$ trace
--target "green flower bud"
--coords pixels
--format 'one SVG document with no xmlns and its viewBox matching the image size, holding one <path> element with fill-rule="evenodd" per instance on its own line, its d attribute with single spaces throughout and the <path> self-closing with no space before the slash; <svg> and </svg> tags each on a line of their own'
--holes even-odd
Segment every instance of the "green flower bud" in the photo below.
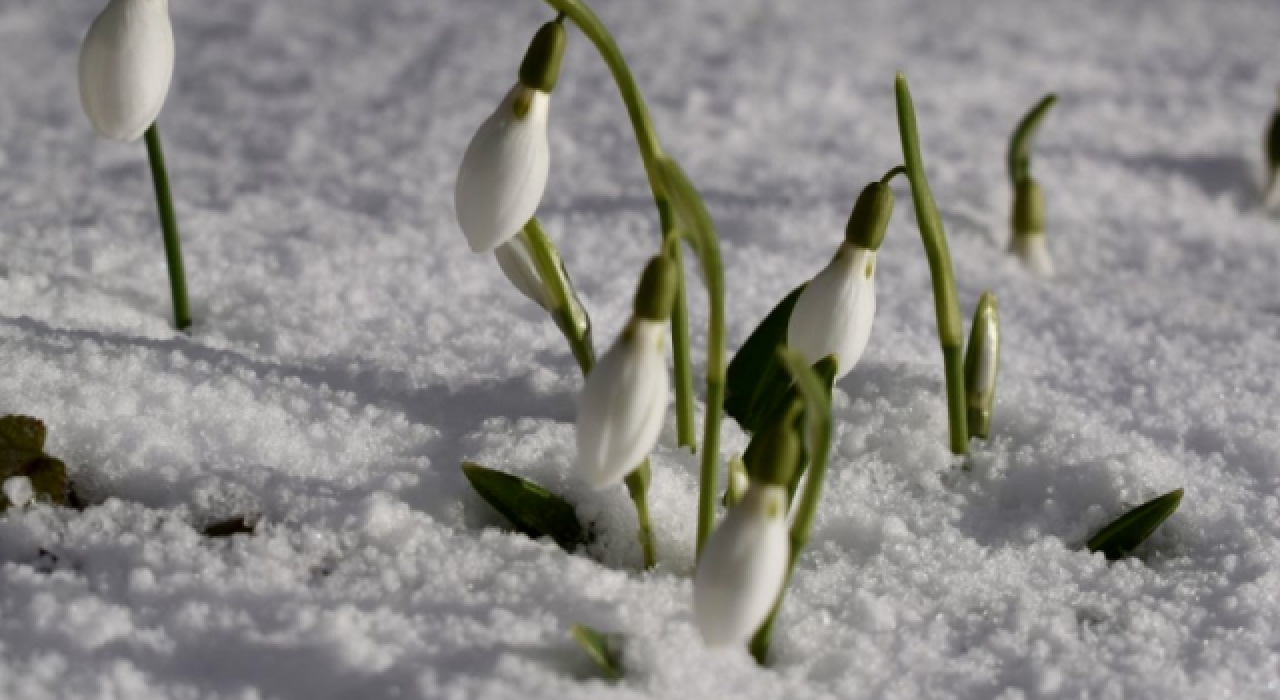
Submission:
<svg viewBox="0 0 1280 700">
<path fill-rule="evenodd" d="M 884 182 L 872 182 L 863 189 L 857 199 L 846 229 L 846 240 L 853 245 L 872 251 L 878 250 L 885 236 L 894 206 L 894 198 L 891 188 Z"/>
<path fill-rule="evenodd" d="M 656 256 L 649 261 L 644 271 L 638 287 L 634 303 L 634 313 L 636 317 L 654 321 L 665 321 L 669 319 L 677 291 L 679 272 L 673 262 L 663 256 Z"/>
<path fill-rule="evenodd" d="M 557 20 L 544 24 L 535 35 L 527 51 L 520 68 L 519 79 L 524 86 L 546 93 L 551 93 L 557 83 L 567 38 L 566 32 L 561 22 Z"/>
<path fill-rule="evenodd" d="M 752 484 L 762 484 L 788 487 L 794 474 L 799 468 L 804 452 L 802 433 L 804 410 L 804 400 L 797 395 L 788 404 L 778 420 L 767 426 L 760 438 L 759 449 L 749 450 L 746 456 L 748 473 Z"/>
<path fill-rule="evenodd" d="M 999 312 L 996 297 L 989 291 L 983 294 L 975 311 L 964 363 L 968 413 L 968 425 L 971 436 L 986 439 L 989 434 L 992 408 L 999 366 L 1000 338 Z"/>
</svg>

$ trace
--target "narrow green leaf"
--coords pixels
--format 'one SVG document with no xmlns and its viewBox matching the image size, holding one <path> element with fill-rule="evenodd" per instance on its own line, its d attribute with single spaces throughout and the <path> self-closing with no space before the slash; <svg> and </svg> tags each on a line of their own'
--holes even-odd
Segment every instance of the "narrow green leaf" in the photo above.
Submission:
<svg viewBox="0 0 1280 700">
<path fill-rule="evenodd" d="M 611 680 L 616 680 L 622 677 L 623 673 L 616 644 L 617 638 L 612 638 L 583 625 L 576 624 L 571 627 L 571 635 L 579 646 L 596 665 L 605 677 Z"/>
<path fill-rule="evenodd" d="M 462 470 L 477 493 L 496 510 L 509 520 L 516 530 L 533 538 L 550 537 L 565 550 L 571 551 L 586 541 L 586 531 L 579 521 L 572 505 L 534 482 L 472 463 L 463 463 Z"/>
<path fill-rule="evenodd" d="M 775 349 L 774 353 L 776 370 L 784 383 L 769 406 L 759 406 L 764 417 L 758 421 L 758 430 L 753 436 L 743 457 L 744 461 L 750 460 L 755 454 L 760 442 L 757 438 L 763 434 L 763 428 L 776 423 L 782 419 L 787 408 L 795 398 L 801 396 L 800 387 L 793 381 L 790 372 L 777 360 L 779 356 Z M 833 388 L 838 365 L 834 356 L 828 356 L 812 366 L 813 373 L 817 375 L 829 404 Z M 807 446 L 806 454 L 799 467 L 794 474 L 789 487 L 792 498 L 808 465 Z"/>
<path fill-rule="evenodd" d="M 777 349 L 785 345 L 790 315 L 805 285 L 801 285 L 793 290 L 777 304 L 752 332 L 729 364 L 726 375 L 725 411 L 748 432 L 756 432 L 769 413 L 791 384 L 791 379 L 778 363 Z"/>
<path fill-rule="evenodd" d="M 38 453 L 43 452 L 47 431 L 43 422 L 33 417 L 18 415 L 6 415 L 0 418 L 0 449 L 7 448 L 18 450 L 26 450 Z"/>
<path fill-rule="evenodd" d="M 1108 560 L 1117 560 L 1127 556 L 1139 546 L 1167 519 L 1177 510 L 1183 495 L 1183 489 L 1177 489 L 1145 503 L 1129 511 L 1108 525 L 1090 539 L 1086 546 L 1092 552 L 1103 552 Z"/>
<path fill-rule="evenodd" d="M 1057 98 L 1055 94 L 1050 93 L 1044 97 L 1023 117 L 1011 138 L 1007 159 L 1008 172 L 1011 182 L 1014 186 L 1030 175 L 1030 147 L 1033 136 L 1050 109 L 1056 104 Z"/>
</svg>

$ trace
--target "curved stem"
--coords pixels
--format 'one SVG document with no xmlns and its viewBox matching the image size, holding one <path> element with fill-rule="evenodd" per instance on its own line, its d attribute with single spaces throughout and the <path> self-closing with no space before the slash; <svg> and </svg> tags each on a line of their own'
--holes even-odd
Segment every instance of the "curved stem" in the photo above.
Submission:
<svg viewBox="0 0 1280 700">
<path fill-rule="evenodd" d="M 145 133 L 145 138 L 157 201 L 171 286 L 172 301 L 176 328 L 181 331 L 188 329 L 192 323 L 189 305 L 179 232 L 173 205 L 167 170 L 157 126 L 153 123 Z"/>
<path fill-rule="evenodd" d="M 955 455 L 968 454 L 968 432 L 963 369 L 963 327 L 958 305 L 950 256 L 944 230 L 926 178 L 920 150 L 914 109 L 905 76 L 899 72 L 896 78 L 895 89 L 900 133 L 906 169 L 910 183 L 919 227 L 928 260 L 934 291 L 938 333 L 944 359 L 950 434 L 950 448 Z"/>
<path fill-rule="evenodd" d="M 804 482 L 804 489 L 796 505 L 790 533 L 790 553 L 784 582 L 773 610 L 751 641 L 750 651 L 757 662 L 763 665 L 767 657 L 773 628 L 785 597 L 796 563 L 808 540 L 820 500 L 824 481 L 832 428 L 829 397 L 817 375 L 800 354 L 793 350 L 785 348 L 780 351 L 780 360 L 791 375 L 806 404 L 807 445 L 810 462 Z"/>
<path fill-rule="evenodd" d="M 673 224 L 670 214 L 670 206 L 659 175 L 658 164 L 662 156 L 662 150 L 646 106 L 634 78 L 614 39 L 591 9 L 579 0 L 545 0 L 551 7 L 574 22 L 596 48 L 613 76 L 633 127 L 639 151 L 649 184 L 662 221 L 663 238 L 667 240 Z M 682 263 L 680 283 L 672 316 L 672 340 L 675 376 L 678 445 L 695 449 L 691 357 L 689 342 L 687 305 Z M 674 260 L 679 264 L 682 258 L 677 250 Z"/>
<path fill-rule="evenodd" d="M 1030 142 L 1042 120 L 1057 101 L 1057 94 L 1050 93 L 1041 99 L 1022 119 L 1016 129 L 1011 139 L 1007 158 L 1010 181 L 1012 185 L 1016 186 L 1018 182 L 1029 175 L 1030 167 Z"/>
<path fill-rule="evenodd" d="M 576 304 L 562 263 L 554 245 L 542 229 L 537 219 L 533 218 L 526 225 L 521 234 L 528 248 L 552 307 L 550 313 L 568 342 L 584 376 L 589 374 L 594 365 L 595 356 L 590 334 L 590 323 L 581 307 Z M 638 537 L 642 548 L 645 570 L 656 565 L 656 546 L 652 529 L 647 499 L 650 470 L 650 463 L 648 457 L 626 478 L 627 487 L 636 509 L 638 525 Z"/>
<path fill-rule="evenodd" d="M 880 182 L 885 185 L 888 185 L 893 178 L 899 175 L 908 175 L 907 168 L 903 165 L 897 165 L 888 171 L 882 178 Z"/>
</svg>

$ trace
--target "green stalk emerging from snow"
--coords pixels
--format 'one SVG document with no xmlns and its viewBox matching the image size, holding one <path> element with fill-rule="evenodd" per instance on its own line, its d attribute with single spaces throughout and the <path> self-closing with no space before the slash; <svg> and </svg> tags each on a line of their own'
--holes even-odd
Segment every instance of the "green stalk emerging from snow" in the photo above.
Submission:
<svg viewBox="0 0 1280 700">
<path fill-rule="evenodd" d="M 157 127 L 154 122 L 145 133 L 145 137 L 155 189 L 169 273 L 174 314 L 176 327 L 180 330 L 186 330 L 193 324 L 189 306 L 179 232 L 161 143 Z"/>
<path fill-rule="evenodd" d="M 963 361 L 963 325 L 959 310 L 951 262 L 944 229 L 928 184 L 921 155 L 914 108 L 905 76 L 899 72 L 895 83 L 898 118 L 906 171 L 910 182 L 919 228 L 927 256 L 933 283 L 939 339 L 943 354 L 949 421 L 951 450 L 956 455 L 966 455 L 968 450 L 967 410 Z"/>
</svg>

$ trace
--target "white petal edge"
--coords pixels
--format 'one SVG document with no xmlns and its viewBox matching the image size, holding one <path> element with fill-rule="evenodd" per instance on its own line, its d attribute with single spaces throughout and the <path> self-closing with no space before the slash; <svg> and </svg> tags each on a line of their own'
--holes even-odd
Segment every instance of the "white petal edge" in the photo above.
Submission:
<svg viewBox="0 0 1280 700">
<path fill-rule="evenodd" d="M 137 141 L 158 118 L 168 94 L 174 67 L 174 39 L 166 0 L 112 0 L 91 25 L 82 45 L 79 60 L 79 86 L 82 106 L 96 132 L 104 137 L 125 142 Z"/>
<path fill-rule="evenodd" d="M 1011 252 L 1022 260 L 1029 270 L 1038 276 L 1046 278 L 1053 277 L 1055 273 L 1054 265 L 1047 244 L 1046 236 L 1042 234 L 1013 236 L 1010 245 Z"/>
<path fill-rule="evenodd" d="M 868 344 L 875 316 L 876 300 L 874 276 L 876 253 L 844 242 L 831 262 L 808 284 L 793 308 L 788 327 L 787 345 L 798 351 L 812 364 L 831 354 L 837 355 L 837 379 L 847 375 L 856 365 Z"/>
<path fill-rule="evenodd" d="M 708 542 L 695 574 L 693 604 L 695 623 L 707 645 L 714 648 L 741 646 L 753 636 L 772 610 L 785 579 L 790 547 L 786 513 L 787 493 L 786 487 L 755 483 L 751 485 L 742 501 L 732 509 Z"/>
<path fill-rule="evenodd" d="M 488 119 L 481 126 L 467 148 L 460 167 L 455 190 L 455 208 L 458 221 L 473 253 L 489 252 L 518 233 L 535 213 L 545 190 L 550 168 L 550 159 L 547 128 L 551 95 L 517 84 Z M 518 99 L 529 99 L 529 109 L 523 117 L 516 117 L 515 106 Z"/>
<path fill-rule="evenodd" d="M 515 288 L 536 304 L 546 310 L 550 309 L 550 302 L 529 250 L 523 238 L 516 236 L 494 249 L 494 255 L 502 271 Z"/>
<path fill-rule="evenodd" d="M 615 343 L 590 373 L 579 400 L 577 427 L 577 454 L 576 467 L 594 488 L 603 489 L 621 482 L 652 450 L 660 434 L 667 410 L 670 389 L 665 357 L 666 323 L 634 318 Z"/>
</svg>

